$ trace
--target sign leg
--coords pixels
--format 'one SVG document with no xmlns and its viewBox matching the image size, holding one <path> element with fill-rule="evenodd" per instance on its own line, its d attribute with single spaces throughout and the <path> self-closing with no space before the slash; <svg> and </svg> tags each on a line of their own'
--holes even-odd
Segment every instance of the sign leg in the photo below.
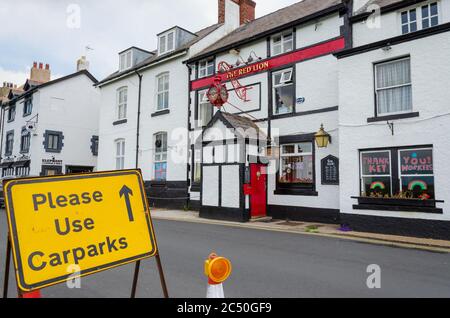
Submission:
<svg viewBox="0 0 450 318">
<path fill-rule="evenodd" d="M 137 261 L 135 265 L 135 269 L 132 288 L 131 294 L 131 298 L 134 299 L 136 295 L 136 292 L 139 275 L 141 261 Z"/>
<path fill-rule="evenodd" d="M 4 278 L 3 297 L 4 299 L 8 297 L 9 274 L 10 269 L 11 255 L 11 246 L 10 237 L 8 233 L 6 252 L 6 260 Z"/>
<path fill-rule="evenodd" d="M 159 274 L 161 282 L 161 285 L 163 290 L 164 298 L 169 298 L 168 290 L 167 287 L 165 279 L 162 265 L 159 253 L 155 256 L 156 258 L 156 260 Z"/>
</svg>

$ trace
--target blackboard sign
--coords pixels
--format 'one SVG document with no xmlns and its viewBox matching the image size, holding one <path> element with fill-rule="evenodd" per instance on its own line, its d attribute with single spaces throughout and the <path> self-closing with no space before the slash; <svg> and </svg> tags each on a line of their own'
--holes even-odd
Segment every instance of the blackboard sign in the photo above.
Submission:
<svg viewBox="0 0 450 318">
<path fill-rule="evenodd" d="M 330 155 L 322 160 L 321 165 L 322 184 L 325 185 L 339 185 L 339 159 L 336 157 Z"/>
</svg>

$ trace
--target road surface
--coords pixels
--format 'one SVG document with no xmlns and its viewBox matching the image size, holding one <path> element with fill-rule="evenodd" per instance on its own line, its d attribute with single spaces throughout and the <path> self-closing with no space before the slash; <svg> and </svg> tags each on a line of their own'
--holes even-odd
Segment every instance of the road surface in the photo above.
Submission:
<svg viewBox="0 0 450 318">
<path fill-rule="evenodd" d="M 203 262 L 210 252 L 214 251 L 231 259 L 234 269 L 231 278 L 224 285 L 226 298 L 257 297 L 269 298 L 290 297 L 450 297 L 450 255 L 416 250 L 388 247 L 330 238 L 211 225 L 166 221 L 155 221 L 155 226 L 169 291 L 171 297 L 190 298 L 204 298 L 206 293 L 206 280 L 203 274 Z M 95 297 L 106 298 L 129 297 L 133 274 L 134 265 L 130 265 L 81 279 L 81 289 L 70 289 L 64 284 L 45 289 L 42 293 L 44 297 L 90 298 Z M 155 260 L 147 260 L 142 263 L 140 282 L 138 288 L 138 297 L 162 297 Z M 0 211 L 0 272 L 3 284 L 7 224 L 4 211 Z M 374 263 L 381 267 L 381 289 L 369 289 L 366 283 L 368 276 L 367 267 Z M 11 297 L 16 297 L 15 280 L 11 272 L 9 292 Z"/>
</svg>

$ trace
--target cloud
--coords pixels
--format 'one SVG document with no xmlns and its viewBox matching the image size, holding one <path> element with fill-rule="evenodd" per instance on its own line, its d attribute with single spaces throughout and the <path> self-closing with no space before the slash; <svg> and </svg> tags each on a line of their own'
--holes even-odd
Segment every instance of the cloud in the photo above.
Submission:
<svg viewBox="0 0 450 318">
<path fill-rule="evenodd" d="M 217 19 L 217 0 L 94 0 L 38 0 L 0 0 L 0 20 L 2 24 L 0 31 L 0 43 L 9 43 L 2 47 L 0 68 L 12 73 L 0 73 L 0 82 L 4 80 L 3 76 L 10 78 L 20 78 L 25 72 L 24 64 L 31 66 L 33 61 L 49 63 L 54 74 L 69 74 L 75 71 L 77 59 L 82 55 L 86 55 L 90 61 L 91 72 L 100 79 L 115 71 L 118 66 L 118 52 L 130 46 L 137 46 L 149 50 L 156 49 L 157 33 L 176 25 L 180 26 L 194 32 L 215 23 Z M 257 16 L 261 16 L 296 2 L 299 0 L 257 0 Z M 86 52 L 85 46 L 93 47 L 93 51 Z"/>
</svg>

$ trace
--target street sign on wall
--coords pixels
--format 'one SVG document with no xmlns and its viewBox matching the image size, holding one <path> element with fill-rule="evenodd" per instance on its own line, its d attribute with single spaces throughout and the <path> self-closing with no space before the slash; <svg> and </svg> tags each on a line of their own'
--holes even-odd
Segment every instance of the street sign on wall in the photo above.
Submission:
<svg viewBox="0 0 450 318">
<path fill-rule="evenodd" d="M 137 170 L 11 180 L 5 183 L 4 188 L 11 242 L 16 270 L 18 287 L 27 292 L 57 284 L 66 280 L 88 275 L 155 256 L 157 252 L 156 242 L 144 189 L 141 173 Z"/>
</svg>

